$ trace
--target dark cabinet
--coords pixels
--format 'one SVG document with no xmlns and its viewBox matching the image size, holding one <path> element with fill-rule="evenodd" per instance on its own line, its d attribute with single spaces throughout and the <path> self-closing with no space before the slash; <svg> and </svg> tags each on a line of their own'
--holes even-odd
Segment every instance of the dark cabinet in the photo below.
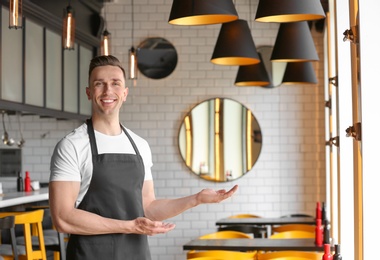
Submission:
<svg viewBox="0 0 380 260">
<path fill-rule="evenodd" d="M 1 6 L 1 40 L 0 59 L 1 63 L 0 70 L 0 109 L 5 110 L 18 111 L 63 119 L 86 119 L 91 113 L 91 104 L 86 95 L 85 90 L 87 84 L 88 66 L 91 59 L 98 51 L 100 39 L 91 32 L 82 31 L 79 26 L 74 50 L 63 50 L 61 34 L 62 28 L 62 15 L 58 16 L 46 10 L 42 10 L 40 6 L 36 6 L 31 2 L 23 2 L 27 3 L 24 14 L 24 28 L 16 30 L 8 28 L 9 11 L 6 5 Z M 98 16 L 96 8 L 89 6 L 92 18 Z M 45 16 L 37 13 L 39 12 L 45 13 Z M 43 21 L 41 17 L 47 18 Z"/>
</svg>

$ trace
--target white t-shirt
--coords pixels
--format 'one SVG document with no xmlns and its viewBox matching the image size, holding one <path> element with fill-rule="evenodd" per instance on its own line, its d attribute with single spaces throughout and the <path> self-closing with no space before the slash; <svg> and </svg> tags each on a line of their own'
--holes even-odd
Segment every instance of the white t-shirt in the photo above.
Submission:
<svg viewBox="0 0 380 260">
<path fill-rule="evenodd" d="M 83 124 L 72 131 L 58 142 L 54 150 L 51 160 L 50 171 L 50 181 L 74 181 L 81 182 L 79 194 L 76 203 L 76 207 L 81 202 L 89 187 L 93 171 L 91 148 L 87 131 L 87 124 Z M 119 153 L 136 154 L 131 143 L 126 135 L 123 131 L 118 136 L 109 136 L 96 131 L 95 130 L 95 135 L 98 152 L 98 154 L 111 153 Z M 151 151 L 148 142 L 137 135 L 130 130 L 126 129 L 129 134 L 135 143 L 144 163 L 145 175 L 145 180 L 152 180 L 151 166 L 153 165 Z"/>
</svg>

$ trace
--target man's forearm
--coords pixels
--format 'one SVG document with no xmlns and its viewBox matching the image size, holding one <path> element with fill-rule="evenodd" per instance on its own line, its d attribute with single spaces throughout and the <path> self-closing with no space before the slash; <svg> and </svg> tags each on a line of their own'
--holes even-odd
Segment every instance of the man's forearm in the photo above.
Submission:
<svg viewBox="0 0 380 260">
<path fill-rule="evenodd" d="M 145 216 L 152 220 L 160 221 L 168 219 L 180 214 L 185 211 L 198 205 L 199 203 L 197 199 L 198 194 L 194 194 L 189 196 L 175 199 L 158 199 L 153 201 L 145 210 Z"/>
</svg>

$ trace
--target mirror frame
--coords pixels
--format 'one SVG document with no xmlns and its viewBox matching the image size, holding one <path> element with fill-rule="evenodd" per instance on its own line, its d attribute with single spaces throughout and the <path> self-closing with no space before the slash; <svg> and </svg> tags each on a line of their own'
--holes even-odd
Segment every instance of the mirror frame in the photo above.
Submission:
<svg viewBox="0 0 380 260">
<path fill-rule="evenodd" d="M 137 46 L 137 66 L 140 72 L 146 77 L 152 79 L 162 79 L 168 76 L 175 70 L 178 60 L 178 55 L 174 45 L 164 38 L 160 37 L 148 37 Z"/>
<path fill-rule="evenodd" d="M 262 149 L 262 134 L 260 126 L 252 111 L 238 101 L 228 98 L 220 98 L 216 97 L 202 101 L 197 104 L 184 116 L 179 127 L 178 138 L 178 145 L 179 153 L 186 166 L 191 172 L 205 180 L 217 182 L 224 182 L 236 180 L 251 171 L 258 159 Z M 205 142 L 209 145 L 204 146 Z"/>
</svg>

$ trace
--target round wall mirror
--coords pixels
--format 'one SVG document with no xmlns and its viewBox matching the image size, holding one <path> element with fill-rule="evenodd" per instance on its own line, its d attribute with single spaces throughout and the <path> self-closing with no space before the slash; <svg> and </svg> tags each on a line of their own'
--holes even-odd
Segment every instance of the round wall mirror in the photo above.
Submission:
<svg viewBox="0 0 380 260">
<path fill-rule="evenodd" d="M 281 85 L 285 71 L 287 63 L 288 62 L 273 62 L 271 61 L 271 57 L 273 49 L 273 46 L 261 46 L 257 48 L 257 51 L 261 54 L 262 60 L 270 78 L 271 82 L 270 86 L 266 86 L 264 87 L 270 88 L 277 87 Z"/>
<path fill-rule="evenodd" d="M 262 146 L 262 136 L 260 127 L 256 119 L 251 111 L 243 105 L 236 101 L 226 98 L 214 98 L 202 102 L 197 105 L 189 112 L 185 116 L 179 130 L 179 147 L 180 153 L 186 165 L 193 173 L 206 180 L 218 182 L 232 181 L 241 177 L 249 171 L 250 171 L 258 159 Z"/>
<path fill-rule="evenodd" d="M 166 77 L 171 74 L 174 70 L 177 64 L 177 54 L 176 50 L 172 44 L 163 38 L 155 37 L 151 37 L 153 38 L 148 38 L 141 42 L 137 48 L 137 65 L 140 72 L 147 77 L 153 79 L 161 79 Z"/>
</svg>

